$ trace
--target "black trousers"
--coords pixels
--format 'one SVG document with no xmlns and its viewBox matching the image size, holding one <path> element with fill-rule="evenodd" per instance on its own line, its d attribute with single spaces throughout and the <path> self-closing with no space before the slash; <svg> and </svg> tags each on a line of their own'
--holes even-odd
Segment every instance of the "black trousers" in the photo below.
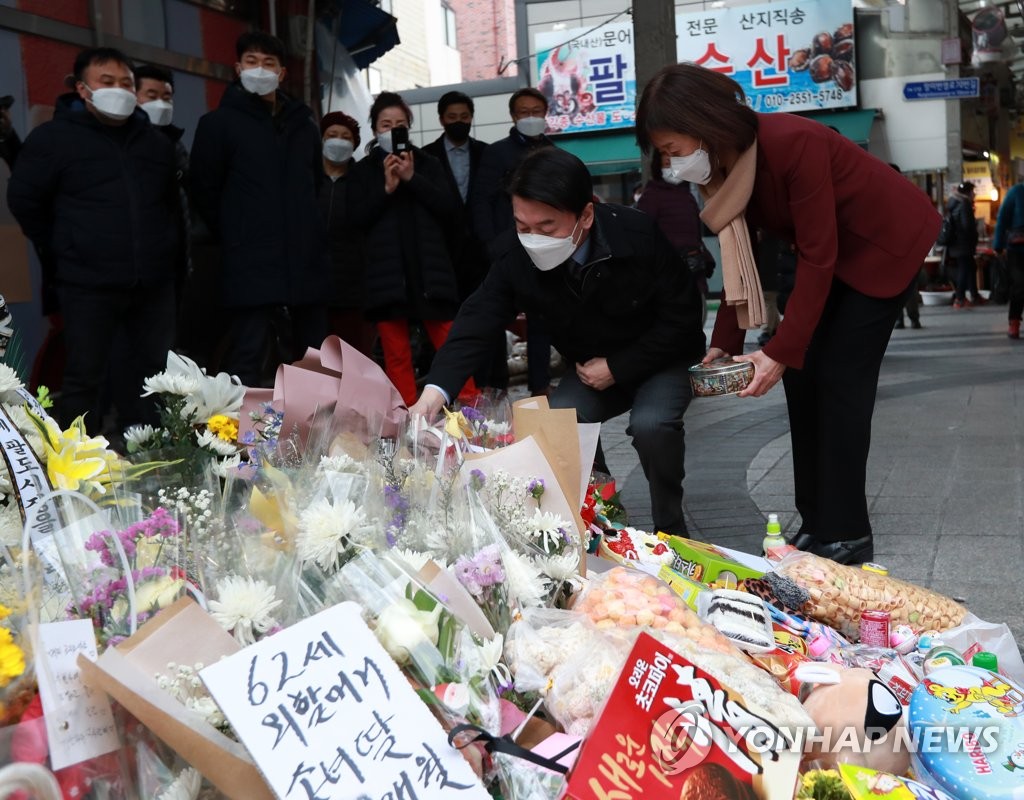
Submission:
<svg viewBox="0 0 1024 800">
<path fill-rule="evenodd" d="M 1008 248 L 1006 252 L 1007 269 L 1009 281 L 1009 300 L 1008 319 L 1020 321 L 1024 312 L 1024 253 L 1019 252 Z"/>
<path fill-rule="evenodd" d="M 300 359 L 307 347 L 320 348 L 329 331 L 327 307 L 308 305 L 283 307 L 262 306 L 231 309 L 230 347 L 222 367 L 223 371 L 238 376 L 243 386 L 258 387 L 272 379 L 272 369 L 268 375 L 264 370 L 269 337 L 275 317 L 287 329 L 277 331 L 283 351 L 274 353 L 272 359 L 282 363 Z"/>
<path fill-rule="evenodd" d="M 141 398 L 143 379 L 166 369 L 167 354 L 174 342 L 176 310 L 173 281 L 158 286 L 117 289 L 59 285 L 57 291 L 64 321 L 67 359 L 57 411 L 58 420 L 65 427 L 78 416 L 86 415 L 87 430 L 94 435 L 101 431 L 100 387 L 109 371 L 113 374 L 110 398 L 118 413 L 118 424 L 121 429 L 139 423 L 155 423 L 157 419 L 153 398 Z M 120 363 L 109 363 L 115 352 Z"/>
<path fill-rule="evenodd" d="M 818 325 L 812 337 L 802 369 L 787 369 L 783 376 L 791 431 L 796 507 L 802 518 L 800 533 L 810 533 L 822 542 L 842 541 L 871 535 L 865 491 L 866 467 L 870 447 L 871 427 L 880 367 L 904 295 L 883 299 L 870 297 L 834 280 Z"/>
<path fill-rule="evenodd" d="M 653 521 L 657 530 L 676 535 L 688 535 L 682 507 L 685 451 L 684 413 L 693 397 L 686 364 L 668 366 L 634 387 L 614 385 L 600 392 L 581 383 L 576 374 L 575 365 L 571 365 L 550 397 L 551 408 L 575 408 L 579 422 L 604 422 L 629 410 L 631 414 L 627 431 L 649 484 Z"/>
</svg>

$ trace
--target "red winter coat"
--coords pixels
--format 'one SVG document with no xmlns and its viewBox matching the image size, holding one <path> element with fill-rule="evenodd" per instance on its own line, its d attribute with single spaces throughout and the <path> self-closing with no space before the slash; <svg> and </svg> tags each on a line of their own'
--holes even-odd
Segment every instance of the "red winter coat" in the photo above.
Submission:
<svg viewBox="0 0 1024 800">
<path fill-rule="evenodd" d="M 801 368 L 809 342 L 817 326 L 834 278 L 867 295 L 880 298 L 894 297 L 907 288 L 936 239 L 942 221 L 927 195 L 896 171 L 849 140 L 816 121 L 788 114 L 758 114 L 757 175 L 747 214 L 748 223 L 793 242 L 797 251 L 795 286 L 787 302 L 785 317 L 763 352 L 788 367 Z M 711 344 L 735 355 L 742 352 L 744 332 L 737 327 L 735 309 L 723 303 L 717 317 Z"/>
</svg>

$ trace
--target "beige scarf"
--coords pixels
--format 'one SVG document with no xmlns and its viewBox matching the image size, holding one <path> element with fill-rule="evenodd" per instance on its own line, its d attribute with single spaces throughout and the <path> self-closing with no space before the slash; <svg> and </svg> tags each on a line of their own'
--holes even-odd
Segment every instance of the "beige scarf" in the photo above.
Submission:
<svg viewBox="0 0 1024 800">
<path fill-rule="evenodd" d="M 701 190 L 706 202 L 700 218 L 719 237 L 724 288 L 728 304 L 736 307 L 738 323 L 742 329 L 759 329 L 766 321 L 764 298 L 744 214 L 753 190 L 756 168 L 756 138 L 754 143 L 741 154 L 724 179 L 717 175 Z"/>
</svg>

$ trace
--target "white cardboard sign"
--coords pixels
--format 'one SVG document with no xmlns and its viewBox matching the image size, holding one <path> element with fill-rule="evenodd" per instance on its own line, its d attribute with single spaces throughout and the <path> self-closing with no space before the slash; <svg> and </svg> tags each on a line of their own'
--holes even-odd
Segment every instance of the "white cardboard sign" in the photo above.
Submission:
<svg viewBox="0 0 1024 800">
<path fill-rule="evenodd" d="M 51 767 L 56 770 L 94 758 L 120 748 L 120 743 L 108 698 L 104 692 L 91 689 L 82 682 L 77 660 L 80 653 L 92 660 L 97 659 L 97 645 L 91 620 L 80 619 L 42 624 L 39 628 L 39 648 L 37 654 L 37 675 L 50 751 Z"/>
<path fill-rule="evenodd" d="M 445 800 L 488 800 L 489 796 L 461 754 L 448 743 L 445 732 L 361 618 L 359 605 L 348 602 L 327 609 L 202 670 L 200 675 L 279 800 L 348 800 L 408 797 Z"/>
</svg>

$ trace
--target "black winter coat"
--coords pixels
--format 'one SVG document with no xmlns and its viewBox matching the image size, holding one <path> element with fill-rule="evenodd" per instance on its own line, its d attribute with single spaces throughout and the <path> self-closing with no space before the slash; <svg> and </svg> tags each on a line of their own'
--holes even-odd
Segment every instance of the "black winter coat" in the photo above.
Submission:
<svg viewBox="0 0 1024 800">
<path fill-rule="evenodd" d="M 439 138 L 425 145 L 423 150 L 436 158 L 443 168 L 450 190 L 458 202 L 459 216 L 455 229 L 455 237 L 452 243 L 452 257 L 456 272 L 460 301 L 466 299 L 481 283 L 489 266 L 489 259 L 483 243 L 474 233 L 471 211 L 474 207 L 475 178 L 479 171 L 481 159 L 488 145 L 471 137 L 469 141 L 470 162 L 468 197 L 463 201 L 448 158 L 444 133 Z"/>
<path fill-rule="evenodd" d="M 955 232 L 955 237 L 952 244 L 947 247 L 948 256 L 974 255 L 979 238 L 977 225 L 974 214 L 973 204 L 971 199 L 957 192 L 948 200 L 946 212 L 951 218 Z"/>
<path fill-rule="evenodd" d="M 178 201 L 174 145 L 150 123 L 145 113 L 138 110 L 121 126 L 107 126 L 96 119 L 75 94 L 59 98 L 54 118 L 34 129 L 23 144 L 8 185 L 8 205 L 26 235 L 45 256 L 47 278 L 63 284 L 96 288 L 123 288 L 161 285 L 174 279 L 179 248 Z"/>
<path fill-rule="evenodd" d="M 458 214 L 458 197 L 449 190 L 440 162 L 420 149 L 413 148 L 415 174 L 409 182 L 401 182 L 392 195 L 386 194 L 383 164 L 385 153 L 375 147 L 349 174 L 347 204 L 350 223 L 365 231 L 366 269 L 364 277 L 364 310 L 370 320 L 404 319 L 451 320 L 458 307 L 458 292 L 449 246 Z"/>
<path fill-rule="evenodd" d="M 546 135 L 535 139 L 525 137 L 513 126 L 508 137 L 490 144 L 484 152 L 471 190 L 473 198 L 473 224 L 476 235 L 488 248 L 493 256 L 496 240 L 501 234 L 514 227 L 511 200 L 506 190 L 507 183 L 512 174 L 531 151 L 539 147 L 554 145 Z"/>
<path fill-rule="evenodd" d="M 308 107 L 279 91 L 277 113 L 272 115 L 268 103 L 235 83 L 228 86 L 218 108 L 201 117 L 193 142 L 190 170 L 193 203 L 223 248 L 224 305 L 231 307 L 324 304 L 328 283 L 328 262 L 325 227 L 317 205 L 317 192 L 323 176 L 320 134 Z"/>
<path fill-rule="evenodd" d="M 362 230 L 352 225 L 347 211 L 348 181 L 356 162 L 350 159 L 346 175 L 333 180 L 327 175 L 319 191 L 320 211 L 327 225 L 328 245 L 331 265 L 329 290 L 327 305 L 336 309 L 362 310 L 364 265 L 365 257 Z"/>
<path fill-rule="evenodd" d="M 634 387 L 661 369 L 676 363 L 696 363 L 706 353 L 700 299 L 688 270 L 649 216 L 633 209 L 607 204 L 595 205 L 595 225 L 591 228 L 589 259 L 579 278 L 571 260 L 545 273 L 535 268 L 513 230 L 504 235 L 497 242 L 497 257 L 481 287 L 463 304 L 445 343 L 434 358 L 426 383 L 438 385 L 453 398 L 493 345 L 495 335 L 521 311 L 544 320 L 555 347 L 569 363 L 583 363 L 592 358 L 605 357 L 617 384 Z"/>
</svg>

